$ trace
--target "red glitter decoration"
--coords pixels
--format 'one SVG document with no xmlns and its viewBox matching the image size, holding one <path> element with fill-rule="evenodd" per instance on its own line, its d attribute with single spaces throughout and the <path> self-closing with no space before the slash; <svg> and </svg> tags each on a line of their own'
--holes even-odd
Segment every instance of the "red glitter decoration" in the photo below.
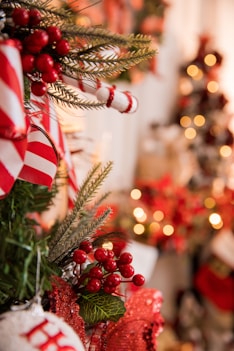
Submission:
<svg viewBox="0 0 234 351">
<path fill-rule="evenodd" d="M 164 322 L 160 312 L 162 301 L 162 295 L 157 289 L 143 288 L 132 295 L 127 301 L 125 305 L 126 311 L 123 317 L 119 319 L 117 323 L 111 322 L 108 324 L 105 337 L 105 342 L 101 350 L 110 351 L 116 350 L 127 351 L 155 351 L 157 346 L 156 338 L 162 331 Z"/>
<path fill-rule="evenodd" d="M 54 276 L 53 279 L 52 286 L 53 290 L 47 293 L 50 301 L 50 312 L 54 313 L 59 317 L 63 318 L 65 322 L 71 326 L 78 335 L 83 343 L 85 345 L 85 324 L 83 318 L 79 314 L 79 306 L 76 302 L 77 300 L 77 296 L 70 285 L 61 278 Z"/>
</svg>

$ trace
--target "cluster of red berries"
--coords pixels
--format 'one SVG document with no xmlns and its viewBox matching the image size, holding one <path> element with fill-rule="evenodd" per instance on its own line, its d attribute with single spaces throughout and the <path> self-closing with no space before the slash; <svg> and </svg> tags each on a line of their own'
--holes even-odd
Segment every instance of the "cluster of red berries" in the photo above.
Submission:
<svg viewBox="0 0 234 351">
<path fill-rule="evenodd" d="M 41 96 L 45 94 L 47 90 L 47 83 L 53 83 L 60 77 L 61 71 L 61 65 L 59 62 L 59 58 L 68 54 L 70 50 L 70 46 L 68 41 L 62 37 L 62 33 L 59 27 L 55 26 L 50 26 L 45 29 L 37 28 L 42 19 L 40 11 L 36 9 L 28 9 L 20 7 L 22 8 L 15 8 L 12 13 L 12 17 L 15 27 L 26 27 L 30 30 L 25 31 L 26 34 L 20 42 L 18 46 L 21 53 L 22 66 L 24 74 L 31 80 L 31 90 L 34 95 Z"/>
<path fill-rule="evenodd" d="M 88 256 L 91 252 L 93 255 L 94 261 L 88 265 L 84 271 L 80 270 L 79 271 L 77 286 L 78 290 L 84 287 L 88 292 L 95 293 L 102 289 L 105 293 L 115 293 L 121 282 L 132 282 L 136 286 L 142 286 L 145 281 L 144 277 L 140 274 L 134 274 L 134 269 L 131 264 L 133 259 L 132 254 L 128 252 L 123 252 L 118 255 L 114 250 L 106 249 L 102 247 L 94 250 L 91 242 L 87 240 L 80 243 L 79 249 L 74 250 L 72 259 L 76 264 L 81 266 L 87 262 Z M 122 279 L 124 278 L 131 278 L 130 280 Z"/>
</svg>

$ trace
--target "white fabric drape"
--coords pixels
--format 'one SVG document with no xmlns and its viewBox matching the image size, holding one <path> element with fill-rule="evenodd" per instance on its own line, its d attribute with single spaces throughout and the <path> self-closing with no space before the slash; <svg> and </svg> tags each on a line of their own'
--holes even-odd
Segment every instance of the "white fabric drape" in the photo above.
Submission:
<svg viewBox="0 0 234 351">
<path fill-rule="evenodd" d="M 156 122 L 163 125 L 170 122 L 172 115 L 172 111 L 177 95 L 177 88 L 178 68 L 181 63 L 193 58 L 197 49 L 199 36 L 204 33 L 209 34 L 212 38 L 213 47 L 223 55 L 222 73 L 220 79 L 221 88 L 230 101 L 228 107 L 232 114 L 234 107 L 234 91 L 233 87 L 234 75 L 234 49 L 233 44 L 234 24 L 233 20 L 234 0 L 169 0 L 170 5 L 166 14 L 166 28 L 162 44 L 159 48 L 158 61 L 158 72 L 156 76 L 151 73 L 146 74 L 143 80 L 133 86 L 122 82 L 116 84 L 122 90 L 129 90 L 136 96 L 139 102 L 139 107 L 137 112 L 131 115 L 122 115 L 111 109 L 87 112 L 86 114 L 84 136 L 91 139 L 87 146 L 90 152 L 96 155 L 98 160 L 105 162 L 111 159 L 114 163 L 114 168 L 105 185 L 106 189 L 112 191 L 130 189 L 133 183 L 138 151 L 137 147 L 140 139 L 144 134 L 150 122 Z"/>
</svg>

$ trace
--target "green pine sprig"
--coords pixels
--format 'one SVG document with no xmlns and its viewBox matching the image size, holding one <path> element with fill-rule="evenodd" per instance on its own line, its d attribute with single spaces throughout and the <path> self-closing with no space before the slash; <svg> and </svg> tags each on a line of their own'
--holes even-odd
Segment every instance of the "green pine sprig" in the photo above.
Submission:
<svg viewBox="0 0 234 351">
<path fill-rule="evenodd" d="M 94 109 L 102 108 L 105 104 L 103 102 L 87 100 L 83 98 L 73 89 L 68 86 L 61 81 L 57 81 L 54 83 L 49 85 L 48 88 L 47 93 L 51 100 L 52 100 L 61 105 L 65 106 L 69 108 Z"/>
<path fill-rule="evenodd" d="M 95 216 L 93 209 L 96 205 L 96 203 L 88 209 L 87 208 L 88 204 L 92 201 L 112 168 L 112 162 L 108 162 L 106 166 L 102 168 L 101 163 L 94 166 L 88 174 L 83 184 L 80 188 L 76 198 L 74 207 L 71 213 L 68 214 L 51 237 L 49 244 L 49 255 L 48 257 L 49 261 L 59 263 L 73 250 L 77 247 L 81 241 L 91 236 L 106 220 L 111 211 L 108 207 L 100 216 Z"/>
</svg>

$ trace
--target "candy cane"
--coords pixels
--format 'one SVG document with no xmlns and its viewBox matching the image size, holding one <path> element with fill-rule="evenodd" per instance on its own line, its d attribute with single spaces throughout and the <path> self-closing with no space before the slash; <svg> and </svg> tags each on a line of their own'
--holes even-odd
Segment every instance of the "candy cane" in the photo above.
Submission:
<svg viewBox="0 0 234 351">
<path fill-rule="evenodd" d="M 81 77 L 76 79 L 63 75 L 63 82 L 74 87 L 79 89 L 83 92 L 93 94 L 91 95 L 95 95 L 98 88 L 103 87 L 101 86 L 106 86 L 108 85 L 102 82 L 98 79 L 89 79 Z"/>
<path fill-rule="evenodd" d="M 137 100 L 130 92 L 126 91 L 119 91 L 116 87 L 103 82 L 97 79 L 95 80 L 90 80 L 83 78 L 76 79 L 68 77 L 64 75 L 62 80 L 67 84 L 79 89 L 83 92 L 88 93 L 95 95 L 98 100 L 105 103 L 107 107 L 110 107 L 115 109 L 122 113 L 133 113 L 137 110 L 138 104 Z"/>
<path fill-rule="evenodd" d="M 138 103 L 136 98 L 132 96 L 130 92 L 126 91 L 120 91 L 115 88 L 115 86 L 110 86 L 108 87 L 102 87 L 97 90 L 96 94 L 97 98 L 99 101 L 103 101 L 105 102 L 107 107 L 111 107 L 117 110 L 122 113 L 132 113 L 136 111 L 138 106 Z"/>
</svg>

